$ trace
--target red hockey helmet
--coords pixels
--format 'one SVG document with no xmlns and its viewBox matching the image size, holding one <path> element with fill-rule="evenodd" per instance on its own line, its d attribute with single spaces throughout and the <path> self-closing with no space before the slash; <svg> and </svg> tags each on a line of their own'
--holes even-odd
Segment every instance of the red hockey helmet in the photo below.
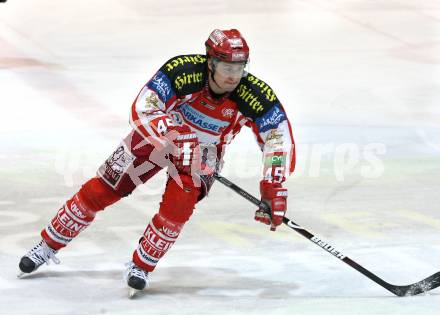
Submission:
<svg viewBox="0 0 440 315">
<path fill-rule="evenodd" d="M 237 29 L 224 30 L 214 29 L 205 43 L 207 54 L 209 56 L 215 57 L 221 61 L 230 62 L 247 62 L 249 57 L 249 48 L 245 40 Z"/>
</svg>

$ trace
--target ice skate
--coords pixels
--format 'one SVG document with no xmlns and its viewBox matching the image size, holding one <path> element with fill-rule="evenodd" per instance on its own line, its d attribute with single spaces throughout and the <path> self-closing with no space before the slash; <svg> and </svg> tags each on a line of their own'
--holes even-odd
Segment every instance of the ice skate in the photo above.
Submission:
<svg viewBox="0 0 440 315">
<path fill-rule="evenodd" d="M 125 276 L 127 283 L 129 287 L 129 298 L 132 298 L 137 292 L 141 291 L 145 288 L 150 286 L 149 285 L 148 272 L 138 267 L 131 261 L 125 266 L 127 266 L 126 273 L 125 271 Z"/>
<path fill-rule="evenodd" d="M 27 274 L 31 273 L 38 269 L 44 263 L 48 264 L 51 259 L 55 264 L 59 264 L 60 262 L 58 258 L 54 255 L 58 252 L 57 251 L 48 246 L 42 239 L 36 246 L 29 251 L 26 255 L 22 257 L 19 264 L 19 268 L 21 271 L 18 275 L 19 279 L 20 278 Z"/>
</svg>

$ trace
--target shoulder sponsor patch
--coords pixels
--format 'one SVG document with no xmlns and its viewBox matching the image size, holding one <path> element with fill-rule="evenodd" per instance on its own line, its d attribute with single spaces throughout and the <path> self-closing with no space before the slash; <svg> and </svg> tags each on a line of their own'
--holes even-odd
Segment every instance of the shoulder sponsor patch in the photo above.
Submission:
<svg viewBox="0 0 440 315">
<path fill-rule="evenodd" d="M 207 60 L 206 56 L 202 55 L 180 55 L 182 56 L 177 56 L 169 60 L 161 69 L 167 73 L 170 73 L 174 71 L 174 70 L 183 67 L 181 66 L 194 65 L 199 65 L 205 63 Z"/>
<path fill-rule="evenodd" d="M 260 117 L 274 106 L 280 104 L 273 90 L 263 81 L 249 73 L 241 79 L 240 83 L 232 94 L 231 98 L 236 101 L 241 111 L 245 116 L 253 119 L 254 120 Z"/>
<path fill-rule="evenodd" d="M 264 107 L 258 96 L 259 95 L 254 92 L 256 91 L 252 91 L 250 87 L 242 83 L 240 83 L 238 87 L 234 92 L 242 103 L 246 106 L 247 110 L 250 110 L 255 113 L 258 114 L 264 110 Z"/>
<path fill-rule="evenodd" d="M 156 92 L 163 103 L 167 103 L 171 98 L 174 94 L 171 83 L 169 79 L 165 74 L 160 71 L 158 71 L 153 78 L 149 81 L 147 85 L 148 87 Z"/>
<path fill-rule="evenodd" d="M 278 104 L 274 106 L 267 112 L 262 116 L 261 117 L 256 119 L 256 123 L 259 128 L 260 133 L 261 132 L 265 132 L 271 129 L 275 129 L 281 122 L 287 119 L 285 112 L 281 109 L 279 105 Z"/>
<path fill-rule="evenodd" d="M 252 84 L 254 88 L 259 89 L 260 93 L 264 96 L 267 101 L 272 102 L 276 102 L 277 98 L 275 94 L 271 88 L 265 82 L 250 74 L 248 74 L 247 79 L 248 82 Z"/>
</svg>

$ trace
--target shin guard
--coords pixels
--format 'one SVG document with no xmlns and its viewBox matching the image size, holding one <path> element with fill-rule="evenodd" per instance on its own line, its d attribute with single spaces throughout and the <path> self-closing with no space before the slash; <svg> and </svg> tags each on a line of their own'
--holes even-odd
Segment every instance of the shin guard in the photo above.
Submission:
<svg viewBox="0 0 440 315">
<path fill-rule="evenodd" d="M 136 265 L 145 270 L 150 272 L 153 271 L 160 258 L 162 258 L 175 242 L 184 224 L 171 221 L 159 214 L 156 214 L 148 225 L 142 237 L 137 249 L 133 252 L 133 261 Z"/>
<path fill-rule="evenodd" d="M 117 194 L 104 184 L 98 178 L 93 178 L 85 183 L 79 191 L 61 207 L 55 216 L 41 233 L 43 239 L 53 249 L 58 250 L 64 247 L 83 230 L 89 226 L 93 220 L 97 212 L 102 210 L 107 206 L 115 202 L 121 198 Z"/>
</svg>

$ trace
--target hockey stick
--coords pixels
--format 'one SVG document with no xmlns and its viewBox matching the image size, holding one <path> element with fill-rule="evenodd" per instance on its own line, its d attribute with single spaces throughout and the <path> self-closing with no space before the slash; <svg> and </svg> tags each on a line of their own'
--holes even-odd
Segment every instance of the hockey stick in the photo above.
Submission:
<svg viewBox="0 0 440 315">
<path fill-rule="evenodd" d="M 440 286 L 440 271 L 418 282 L 408 285 L 400 286 L 391 284 L 383 280 L 348 257 L 331 245 L 308 231 L 284 216 L 283 223 L 289 227 L 314 243 L 351 267 L 386 289 L 394 294 L 398 296 L 412 296 L 432 290 Z M 270 213 L 270 208 L 266 203 L 261 201 L 250 194 L 227 179 L 215 173 L 214 178 L 257 206 Z"/>
</svg>

